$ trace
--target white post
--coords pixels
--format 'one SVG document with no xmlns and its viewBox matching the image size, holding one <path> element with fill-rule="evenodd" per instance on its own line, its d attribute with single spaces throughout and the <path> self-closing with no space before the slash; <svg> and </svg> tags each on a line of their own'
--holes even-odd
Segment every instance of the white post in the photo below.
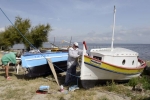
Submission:
<svg viewBox="0 0 150 100">
<path fill-rule="evenodd" d="M 116 10 L 114 5 L 114 18 L 113 29 L 112 40 L 111 47 L 111 51 L 113 51 L 113 47 L 114 35 L 115 23 L 115 16 Z"/>
</svg>

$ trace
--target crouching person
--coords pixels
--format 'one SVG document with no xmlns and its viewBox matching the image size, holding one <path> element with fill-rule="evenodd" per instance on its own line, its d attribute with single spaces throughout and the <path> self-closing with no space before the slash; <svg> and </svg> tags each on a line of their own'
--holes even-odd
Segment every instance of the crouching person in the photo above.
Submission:
<svg viewBox="0 0 150 100">
<path fill-rule="evenodd" d="M 1 60 L 2 64 L 5 69 L 5 76 L 6 74 L 5 78 L 8 80 L 11 80 L 11 77 L 10 79 L 8 72 L 9 74 L 9 63 L 17 64 L 20 62 L 17 63 L 16 58 L 16 57 L 20 57 L 22 55 L 20 53 L 16 52 L 9 52 L 9 53 L 2 56 Z"/>
</svg>

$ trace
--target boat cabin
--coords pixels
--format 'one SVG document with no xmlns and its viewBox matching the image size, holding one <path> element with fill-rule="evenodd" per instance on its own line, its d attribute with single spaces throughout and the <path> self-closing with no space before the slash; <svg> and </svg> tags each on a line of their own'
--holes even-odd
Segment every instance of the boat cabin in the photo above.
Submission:
<svg viewBox="0 0 150 100">
<path fill-rule="evenodd" d="M 135 68 L 139 65 L 140 65 L 138 62 L 138 53 L 128 49 L 122 48 L 113 48 L 113 50 L 110 48 L 102 48 L 98 49 L 91 49 L 90 53 L 90 57 L 95 58 L 104 62 L 107 63 L 114 65 L 120 66 L 120 67 Z"/>
</svg>

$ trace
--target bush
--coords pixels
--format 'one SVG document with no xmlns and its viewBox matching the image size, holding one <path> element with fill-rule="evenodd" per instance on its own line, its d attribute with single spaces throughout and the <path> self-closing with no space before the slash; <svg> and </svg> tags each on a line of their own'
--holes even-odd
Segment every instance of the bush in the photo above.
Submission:
<svg viewBox="0 0 150 100">
<path fill-rule="evenodd" d="M 134 86 L 133 87 L 137 85 L 139 80 L 137 79 L 139 78 L 133 78 L 130 80 L 129 81 L 128 85 L 130 86 Z"/>
</svg>

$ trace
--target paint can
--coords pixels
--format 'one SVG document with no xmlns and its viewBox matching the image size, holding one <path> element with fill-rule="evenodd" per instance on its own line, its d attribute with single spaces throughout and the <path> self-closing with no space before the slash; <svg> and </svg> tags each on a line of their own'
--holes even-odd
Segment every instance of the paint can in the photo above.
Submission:
<svg viewBox="0 0 150 100">
<path fill-rule="evenodd" d="M 41 85 L 39 88 L 39 90 L 46 91 L 48 91 L 50 87 L 49 86 Z"/>
<path fill-rule="evenodd" d="M 60 88 L 60 92 L 63 92 L 64 90 L 63 85 L 61 85 Z"/>
</svg>

